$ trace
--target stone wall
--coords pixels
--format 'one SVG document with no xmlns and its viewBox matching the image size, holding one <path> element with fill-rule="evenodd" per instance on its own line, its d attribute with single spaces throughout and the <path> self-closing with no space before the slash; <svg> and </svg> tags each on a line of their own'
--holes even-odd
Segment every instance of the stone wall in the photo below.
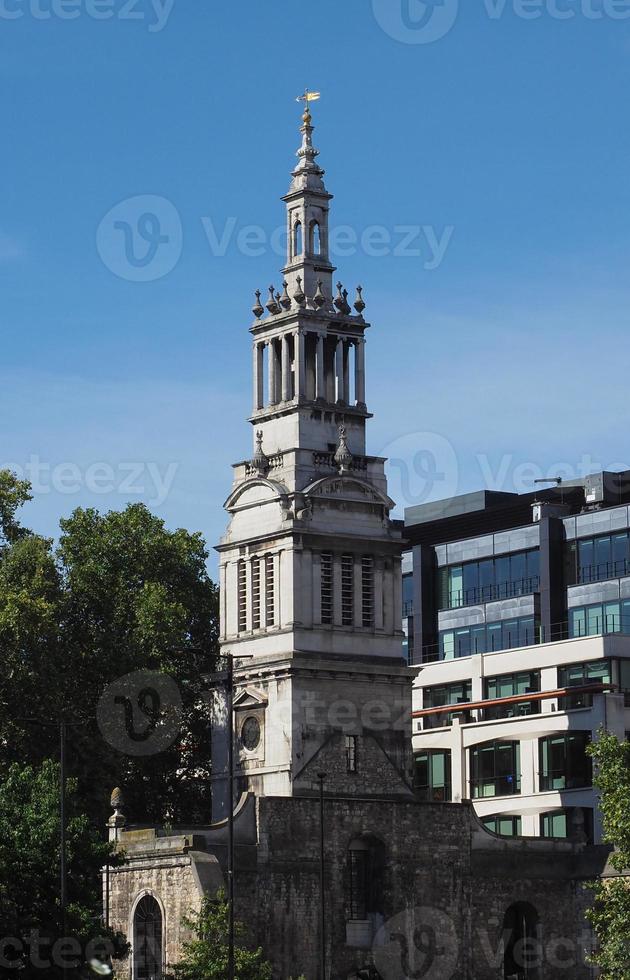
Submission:
<svg viewBox="0 0 630 980">
<path fill-rule="evenodd" d="M 160 838 L 152 832 L 132 833 L 124 835 L 123 847 L 127 856 L 127 865 L 110 871 L 110 923 L 113 928 L 122 932 L 133 945 L 133 923 L 134 908 L 144 895 L 152 895 L 160 906 L 163 918 L 163 936 L 162 955 L 165 968 L 173 966 L 179 959 L 183 943 L 190 939 L 190 932 L 183 923 L 190 912 L 199 909 L 204 892 L 215 890 L 220 881 L 207 873 L 205 867 L 210 855 L 193 850 L 197 846 L 205 847 L 205 842 L 189 836 Z M 132 976 L 131 959 L 117 965 L 116 976 L 120 978 Z"/>
<path fill-rule="evenodd" d="M 597 874 L 606 854 L 571 842 L 499 838 L 483 829 L 470 804 L 428 804 L 410 800 L 343 798 L 326 798 L 324 828 L 327 980 L 350 980 L 358 971 L 373 965 L 384 980 L 504 980 L 503 943 L 506 911 L 515 904 L 535 910 L 534 949 L 524 951 L 538 966 L 532 980 L 588 980 L 592 975 L 583 958 L 590 941 L 582 916 L 587 896 L 581 882 Z M 249 798 L 236 820 L 236 916 L 246 924 L 249 944 L 262 947 L 273 964 L 276 980 L 304 975 L 307 980 L 320 980 L 320 802 L 315 794 L 309 798 Z M 127 932 L 134 903 L 145 889 L 155 895 L 165 910 L 166 962 L 175 963 L 186 935 L 181 919 L 192 908 L 197 908 L 203 892 L 212 895 L 223 884 L 226 856 L 224 823 L 178 837 L 135 840 L 133 835 L 122 835 L 129 865 L 112 875 L 111 896 L 112 924 Z M 379 855 L 380 864 L 372 864 L 374 879 L 380 881 L 378 898 L 363 917 L 351 914 L 350 848 L 357 846 Z"/>
</svg>

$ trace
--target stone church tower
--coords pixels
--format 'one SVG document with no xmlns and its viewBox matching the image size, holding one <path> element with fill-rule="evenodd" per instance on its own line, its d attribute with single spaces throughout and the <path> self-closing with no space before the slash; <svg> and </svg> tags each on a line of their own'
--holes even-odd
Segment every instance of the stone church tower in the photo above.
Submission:
<svg viewBox="0 0 630 980">
<path fill-rule="evenodd" d="M 306 108 L 299 159 L 287 197 L 288 251 L 281 293 L 271 287 L 266 316 L 258 298 L 253 312 L 253 456 L 235 466 L 227 533 L 219 545 L 221 582 L 221 646 L 235 664 L 235 747 L 241 793 L 233 814 L 236 918 L 246 924 L 248 945 L 263 947 L 278 980 L 304 975 L 307 980 L 401 980 L 413 976 L 436 980 L 501 980 L 514 975 L 515 949 L 534 941 L 543 959 L 526 975 L 537 980 L 588 980 L 581 939 L 584 881 L 594 877 L 602 860 L 581 842 L 500 838 L 480 825 L 471 803 L 423 803 L 410 788 L 412 670 L 403 663 L 401 621 L 401 528 L 391 520 L 383 460 L 366 455 L 365 312 L 360 289 L 352 312 L 342 286 L 334 286 L 328 243 L 329 200 L 312 141 L 312 119 Z M 131 954 L 115 976 L 138 980 L 168 975 L 190 937 L 187 915 L 226 886 L 230 842 L 220 726 L 215 725 L 213 823 L 150 828 L 127 825 L 119 792 L 114 794 L 110 833 L 125 857 L 104 875 L 105 920 L 130 938 Z M 571 966 L 559 973 L 553 960 L 558 943 Z M 313 798 L 325 772 L 323 808 Z"/>
<path fill-rule="evenodd" d="M 401 601 L 401 529 L 389 516 L 394 503 L 388 498 L 383 459 L 366 455 L 366 433 L 365 336 L 368 329 L 360 286 L 352 310 L 342 283 L 333 286 L 334 267 L 329 254 L 329 195 L 313 143 L 312 117 L 307 103 L 297 164 L 287 196 L 287 259 L 281 293 L 270 286 L 266 317 L 257 292 L 253 326 L 253 458 L 234 466 L 234 485 L 225 506 L 230 518 L 227 533 L 220 543 L 221 645 L 236 663 L 235 726 L 242 788 L 261 796 L 308 795 L 316 787 L 318 769 L 328 773 L 327 790 L 361 794 L 410 793 L 410 672 L 402 660 Z"/>
</svg>

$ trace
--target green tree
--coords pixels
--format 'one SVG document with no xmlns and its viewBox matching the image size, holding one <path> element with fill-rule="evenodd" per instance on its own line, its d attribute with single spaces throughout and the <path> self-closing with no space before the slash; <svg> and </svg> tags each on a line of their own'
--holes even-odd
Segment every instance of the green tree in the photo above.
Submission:
<svg viewBox="0 0 630 980">
<path fill-rule="evenodd" d="M 598 950 L 592 960 L 601 970 L 601 980 L 630 980 L 630 879 L 622 875 L 630 866 L 630 741 L 621 741 L 609 732 L 601 731 L 598 739 L 588 749 L 596 764 L 594 782 L 600 793 L 600 803 L 605 841 L 615 848 L 610 860 L 612 867 L 620 876 L 603 879 L 591 884 L 595 901 L 587 914 L 598 941 Z"/>
<path fill-rule="evenodd" d="M 204 899 L 201 910 L 190 915 L 185 924 L 192 932 L 193 938 L 185 944 L 181 961 L 174 968 L 171 980 L 224 980 L 227 975 L 228 955 L 228 905 L 224 895 L 220 894 L 216 900 Z M 261 949 L 249 950 L 238 943 L 235 952 L 235 972 L 236 980 L 272 980 L 272 970 L 270 964 L 266 962 Z M 244 931 L 242 924 L 235 922 L 235 934 L 238 940 L 242 938 Z"/>
<path fill-rule="evenodd" d="M 32 978 L 61 976 L 64 956 L 69 967 L 80 967 L 86 959 L 110 951 L 119 955 L 126 953 L 125 939 L 104 929 L 100 921 L 101 904 L 100 871 L 106 860 L 115 865 L 118 859 L 111 856 L 111 848 L 94 829 L 86 815 L 80 812 L 76 781 L 69 781 L 67 789 L 67 828 L 68 892 L 67 931 L 64 935 L 60 898 L 59 873 L 60 830 L 59 817 L 60 785 L 58 764 L 46 760 L 39 769 L 12 765 L 0 786 L 0 934 L 3 938 L 1 976 Z M 72 946 L 60 946 L 61 939 L 71 939 Z"/>
<path fill-rule="evenodd" d="M 210 818 L 210 731 L 203 676 L 214 668 L 218 643 L 218 593 L 206 570 L 207 552 L 201 535 L 181 530 L 171 531 L 142 504 L 129 505 L 122 513 L 79 509 L 62 522 L 58 545 L 21 527 L 15 517 L 20 505 L 30 498 L 29 486 L 6 472 L 0 472 L 0 780 L 15 762 L 37 766 L 58 753 L 55 729 L 38 727 L 37 721 L 54 721 L 63 714 L 74 724 L 69 741 L 69 771 L 77 776 L 87 813 L 101 825 L 108 815 L 109 792 L 116 784 L 124 787 L 130 818 L 136 822 L 198 821 Z M 155 754 L 140 755 L 126 750 L 125 740 L 105 740 L 97 722 L 97 707 L 105 692 L 120 678 L 135 671 L 150 671 L 173 680 L 182 700 L 178 736 Z"/>
</svg>

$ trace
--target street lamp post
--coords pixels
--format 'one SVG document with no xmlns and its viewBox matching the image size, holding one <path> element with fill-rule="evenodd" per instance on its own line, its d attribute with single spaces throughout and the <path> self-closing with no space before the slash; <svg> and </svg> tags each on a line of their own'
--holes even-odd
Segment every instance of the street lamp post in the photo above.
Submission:
<svg viewBox="0 0 630 980">
<path fill-rule="evenodd" d="M 235 974 L 234 949 L 234 902 L 235 898 L 234 885 L 234 755 L 233 747 L 234 731 L 233 709 L 234 693 L 234 665 L 232 656 L 228 654 L 227 682 L 228 734 L 228 980 L 234 980 Z"/>
<path fill-rule="evenodd" d="M 228 980 L 235 980 L 235 858 L 234 835 L 234 790 L 235 782 L 234 759 L 234 721 L 233 712 L 234 690 L 234 659 L 250 659 L 254 655 L 234 655 L 228 652 L 221 655 L 227 660 L 227 669 L 222 672 L 209 675 L 208 679 L 212 681 L 225 681 L 227 696 L 227 737 L 228 741 L 227 756 L 228 798 L 228 835 L 227 862 L 228 896 L 228 955 L 227 974 Z"/>
<path fill-rule="evenodd" d="M 325 880 L 324 882 L 325 868 L 324 831 L 324 782 L 326 778 L 326 773 L 318 772 L 319 788 L 320 814 L 320 970 L 321 980 L 326 980 L 326 940 L 325 917 Z"/>
</svg>

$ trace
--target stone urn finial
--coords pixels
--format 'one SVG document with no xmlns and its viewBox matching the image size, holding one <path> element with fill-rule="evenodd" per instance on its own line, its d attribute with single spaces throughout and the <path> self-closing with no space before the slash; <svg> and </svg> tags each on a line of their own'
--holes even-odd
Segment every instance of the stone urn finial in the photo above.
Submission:
<svg viewBox="0 0 630 980">
<path fill-rule="evenodd" d="M 339 428 L 339 435 L 340 439 L 338 448 L 334 456 L 334 460 L 342 475 L 350 469 L 353 457 L 349 450 L 347 443 L 347 433 L 345 425 L 342 424 Z"/>
</svg>

